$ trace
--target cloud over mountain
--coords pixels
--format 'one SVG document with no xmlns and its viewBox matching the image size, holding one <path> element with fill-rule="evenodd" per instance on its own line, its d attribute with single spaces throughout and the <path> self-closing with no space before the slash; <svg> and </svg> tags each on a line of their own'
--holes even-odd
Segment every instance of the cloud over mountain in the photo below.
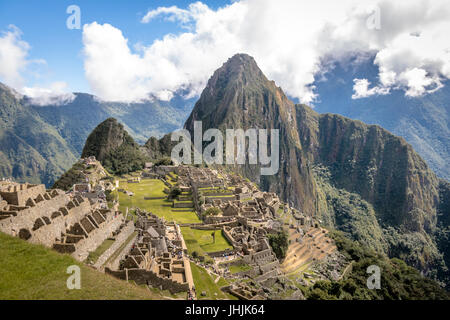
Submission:
<svg viewBox="0 0 450 320">
<path fill-rule="evenodd" d="M 76 98 L 75 94 L 67 92 L 67 84 L 64 82 L 55 82 L 51 83 L 49 87 L 26 87 L 22 88 L 22 93 L 26 95 L 30 100 L 29 102 L 36 106 L 61 105 L 65 105 L 71 102 Z"/>
<path fill-rule="evenodd" d="M 71 93 L 67 93 L 67 83 L 60 81 L 54 82 L 46 87 L 42 86 L 38 86 L 29 87 L 25 86 L 25 79 L 30 73 L 30 68 L 34 65 L 45 65 L 46 61 L 42 59 L 29 59 L 30 45 L 22 39 L 22 31 L 14 25 L 10 25 L 7 31 L 3 31 L 0 35 L 0 80 L 19 91 L 21 94 L 26 95 L 30 98 L 30 102 L 36 105 L 47 105 L 64 104 L 73 100 L 75 96 Z"/>
<path fill-rule="evenodd" d="M 375 63 L 379 66 L 379 83 L 374 84 L 372 90 L 367 90 L 366 95 L 385 93 L 392 88 L 402 88 L 408 96 L 417 96 L 438 89 L 445 78 L 450 78 L 450 51 L 446 31 L 450 29 L 450 16 L 449 7 L 446 0 L 433 0 L 367 1 L 347 0 L 341 1 L 325 0 L 310 2 L 291 0 L 242 0 L 214 10 L 201 2 L 193 3 L 186 8 L 170 7 L 161 7 L 148 11 L 141 19 L 141 23 L 152 23 L 156 18 L 179 24 L 184 31 L 178 34 L 168 34 L 150 44 L 133 47 L 119 28 L 106 24 L 92 23 L 84 26 L 83 35 L 86 75 L 95 93 L 107 99 L 118 100 L 134 100 L 145 99 L 149 93 L 162 94 L 189 86 L 192 94 L 198 94 L 204 86 L 210 74 L 232 55 L 238 52 L 245 52 L 255 57 L 264 72 L 290 95 L 310 104 L 316 97 L 313 84 L 316 78 L 325 71 L 329 60 L 342 60 L 355 55 L 376 55 Z"/>
</svg>

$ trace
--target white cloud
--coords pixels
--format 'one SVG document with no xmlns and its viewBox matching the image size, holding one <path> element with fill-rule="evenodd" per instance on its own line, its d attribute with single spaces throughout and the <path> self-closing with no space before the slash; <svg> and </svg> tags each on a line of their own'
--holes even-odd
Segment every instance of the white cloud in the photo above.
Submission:
<svg viewBox="0 0 450 320">
<path fill-rule="evenodd" d="M 21 73 L 26 67 L 29 62 L 27 59 L 28 52 L 30 47 L 25 41 L 21 40 L 22 33 L 18 28 L 11 24 L 8 31 L 0 33 L 0 79 L 7 84 L 14 87 L 22 86 L 23 80 Z"/>
<path fill-rule="evenodd" d="M 354 79 L 354 84 L 353 89 L 355 93 L 352 95 L 352 99 L 356 99 L 365 98 L 374 95 L 384 95 L 388 94 L 390 90 L 386 87 L 376 86 L 369 89 L 369 87 L 371 83 L 366 79 Z"/>
<path fill-rule="evenodd" d="M 51 83 L 49 87 L 25 87 L 21 90 L 23 94 L 27 96 L 30 100 L 29 102 L 34 105 L 42 106 L 49 105 L 64 105 L 73 101 L 76 96 L 72 93 L 67 93 L 67 84 L 64 82 L 55 82 Z"/>
<path fill-rule="evenodd" d="M 161 15 L 166 15 L 166 20 L 173 22 L 177 20 L 183 23 L 187 23 L 191 21 L 194 17 L 195 11 L 200 10 L 206 9 L 207 7 L 201 3 L 197 2 L 190 5 L 189 10 L 181 9 L 175 6 L 167 7 L 158 7 L 157 9 L 148 11 L 147 13 L 141 20 L 142 23 L 148 23 L 152 20 Z"/>
<path fill-rule="evenodd" d="M 179 22 L 186 31 L 176 35 L 169 34 L 147 45 L 139 43 L 137 52 L 119 29 L 107 24 L 92 23 L 84 26 L 83 33 L 86 76 L 94 92 L 106 99 L 130 101 L 148 98 L 149 93 L 161 96 L 166 92 L 188 87 L 196 94 L 200 93 L 214 70 L 235 53 L 244 52 L 253 56 L 265 74 L 276 82 L 290 95 L 298 98 L 305 103 L 312 103 L 316 97 L 313 85 L 329 59 L 341 61 L 351 56 L 373 54 L 380 71 L 380 83 L 369 89 L 369 83 L 355 81 L 356 89 L 355 97 L 374 94 L 383 94 L 393 88 L 403 89 L 407 95 L 414 96 L 435 90 L 441 85 L 442 79 L 450 77 L 450 52 L 447 32 L 450 28 L 450 7 L 447 0 L 407 0 L 389 1 L 368 0 L 363 3 L 357 0 L 319 0 L 315 1 L 281 0 L 240 0 L 214 11 L 201 2 L 195 2 L 186 9 L 175 7 L 161 7 L 149 11 L 142 19 L 142 23 L 149 23 L 159 17 L 174 22 Z M 368 18 L 372 22 L 379 12 L 380 28 L 368 28 Z"/>
<path fill-rule="evenodd" d="M 27 72 L 30 72 L 30 67 L 34 65 L 45 65 L 46 61 L 42 59 L 29 59 L 30 46 L 26 41 L 22 40 L 22 31 L 14 25 L 10 25 L 7 31 L 1 33 L 0 38 L 0 80 L 9 86 L 13 88 L 12 91 L 18 99 L 22 99 L 24 94 L 29 97 L 31 103 L 38 105 L 57 104 L 59 105 L 67 103 L 73 100 L 75 96 L 71 93 L 66 93 L 67 85 L 63 82 L 55 82 L 46 87 L 29 87 L 25 86 Z"/>
</svg>

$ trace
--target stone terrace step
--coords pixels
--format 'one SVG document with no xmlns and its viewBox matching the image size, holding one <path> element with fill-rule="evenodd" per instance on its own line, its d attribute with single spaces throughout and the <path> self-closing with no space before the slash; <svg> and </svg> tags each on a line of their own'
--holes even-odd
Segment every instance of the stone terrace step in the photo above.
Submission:
<svg viewBox="0 0 450 320">
<path fill-rule="evenodd" d="M 307 232 L 307 236 L 311 236 L 313 238 L 317 236 L 321 231 L 320 229 L 314 228 L 314 229 Z"/>
<path fill-rule="evenodd" d="M 322 232 L 320 234 L 316 235 L 316 238 L 315 236 L 314 240 L 317 244 L 319 242 L 326 237 L 326 234 Z"/>
</svg>

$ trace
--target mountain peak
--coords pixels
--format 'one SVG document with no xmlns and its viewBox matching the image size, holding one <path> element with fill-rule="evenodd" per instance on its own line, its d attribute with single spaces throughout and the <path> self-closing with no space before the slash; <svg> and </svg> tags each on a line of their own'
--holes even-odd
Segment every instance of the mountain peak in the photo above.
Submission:
<svg viewBox="0 0 450 320">
<path fill-rule="evenodd" d="M 123 174 L 142 169 L 146 160 L 145 156 L 141 152 L 138 145 L 119 122 L 114 118 L 108 118 L 97 126 L 88 137 L 82 153 L 82 159 L 93 155 L 110 173 L 117 174 Z"/>
<path fill-rule="evenodd" d="M 214 73 L 202 93 L 185 125 L 186 130 L 193 131 L 194 121 L 202 120 L 206 128 L 222 128 L 227 127 L 231 128 L 238 127 L 245 128 L 249 125 L 256 125 L 255 120 L 260 128 L 262 123 L 278 117 L 286 118 L 288 114 L 294 112 L 294 105 L 275 84 L 273 81 L 269 81 L 258 66 L 254 58 L 247 54 L 239 53 L 231 57 L 218 69 Z"/>
<path fill-rule="evenodd" d="M 95 156 L 97 160 L 102 161 L 106 158 L 110 151 L 119 147 L 126 141 L 132 144 L 134 144 L 133 140 L 128 134 L 122 125 L 114 118 L 108 118 L 98 125 L 92 132 L 87 139 L 86 143 L 83 149 L 82 158 L 91 156 Z"/>
<path fill-rule="evenodd" d="M 242 68 L 247 66 L 256 67 L 257 67 L 257 63 L 253 57 L 247 54 L 243 53 L 238 53 L 229 58 L 223 65 L 224 66 L 234 68 Z"/>
<path fill-rule="evenodd" d="M 208 83 L 208 86 L 216 85 L 218 80 L 220 84 L 222 84 L 237 81 L 244 85 L 253 82 L 264 81 L 268 80 L 258 66 L 254 58 L 247 54 L 240 53 L 236 54 L 227 60 L 213 75 Z"/>
</svg>

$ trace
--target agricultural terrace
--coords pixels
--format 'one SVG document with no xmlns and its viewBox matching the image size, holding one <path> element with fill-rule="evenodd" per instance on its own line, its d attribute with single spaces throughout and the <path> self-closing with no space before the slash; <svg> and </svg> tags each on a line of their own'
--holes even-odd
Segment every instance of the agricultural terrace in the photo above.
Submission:
<svg viewBox="0 0 450 320">
<path fill-rule="evenodd" d="M 119 188 L 132 192 L 135 195 L 129 196 L 122 192 L 117 192 L 119 201 L 119 208 L 122 212 L 126 212 L 126 207 L 130 208 L 137 207 L 152 213 L 160 217 L 164 217 L 168 221 L 174 221 L 181 224 L 190 223 L 200 223 L 201 221 L 197 216 L 193 209 L 186 209 L 182 210 L 172 208 L 172 202 L 166 200 L 166 195 L 163 191 L 166 187 L 162 181 L 158 179 L 142 179 L 140 183 L 129 183 L 125 180 L 119 180 Z M 147 200 L 144 198 L 152 198 L 151 200 Z"/>
</svg>

